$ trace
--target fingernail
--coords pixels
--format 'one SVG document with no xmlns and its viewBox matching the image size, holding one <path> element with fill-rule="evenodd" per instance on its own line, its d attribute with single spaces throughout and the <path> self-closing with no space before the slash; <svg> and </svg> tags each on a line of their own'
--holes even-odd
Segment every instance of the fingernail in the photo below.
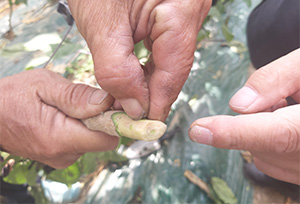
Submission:
<svg viewBox="0 0 300 204">
<path fill-rule="evenodd" d="M 120 104 L 121 102 L 122 107 L 124 110 L 131 118 L 136 119 L 140 119 L 144 117 L 145 113 L 142 107 L 139 102 L 136 99 L 131 98 L 127 99 L 119 100 Z"/>
<path fill-rule="evenodd" d="M 192 141 L 199 143 L 208 145 L 212 145 L 213 140 L 213 136 L 212 132 L 208 129 L 197 125 L 194 125 L 189 131 L 189 135 Z"/>
<path fill-rule="evenodd" d="M 231 99 L 229 103 L 230 105 L 231 106 L 238 109 L 246 109 L 256 100 L 258 96 L 257 92 L 250 88 L 250 87 L 245 86 L 237 92 Z"/>
<path fill-rule="evenodd" d="M 100 89 L 96 90 L 93 92 L 92 93 L 90 96 L 89 100 L 89 104 L 93 105 L 97 105 L 101 104 L 108 95 L 108 93 L 102 90 L 98 90 Z"/>
</svg>

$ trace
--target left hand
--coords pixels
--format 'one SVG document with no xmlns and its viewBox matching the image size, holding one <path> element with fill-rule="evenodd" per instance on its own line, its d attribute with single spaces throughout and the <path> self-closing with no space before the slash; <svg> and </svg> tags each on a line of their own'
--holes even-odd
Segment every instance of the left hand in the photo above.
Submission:
<svg viewBox="0 0 300 204">
<path fill-rule="evenodd" d="M 102 90 L 81 84 L 74 84 L 56 73 L 42 69 L 37 69 L 19 73 L 15 75 L 3 78 L 0 82 L 0 148 L 14 155 L 20 156 L 41 162 L 55 168 L 65 168 L 73 163 L 83 154 L 87 152 L 95 152 L 113 150 L 118 144 L 118 138 L 104 133 L 90 130 L 79 120 L 82 119 L 93 117 L 110 108 L 114 100 L 112 96 Z"/>
<path fill-rule="evenodd" d="M 254 157 L 254 162 L 258 169 L 270 176 L 280 180 L 300 185 L 300 104 L 286 107 L 286 99 L 289 95 L 298 103 L 300 103 L 300 48 L 258 70 L 249 78 L 244 87 L 237 92 L 230 101 L 230 105 L 233 110 L 246 115 L 232 116 L 216 116 L 199 119 L 192 124 L 189 133 L 191 139 L 196 142 L 214 146 L 219 148 L 249 150 Z"/>
</svg>

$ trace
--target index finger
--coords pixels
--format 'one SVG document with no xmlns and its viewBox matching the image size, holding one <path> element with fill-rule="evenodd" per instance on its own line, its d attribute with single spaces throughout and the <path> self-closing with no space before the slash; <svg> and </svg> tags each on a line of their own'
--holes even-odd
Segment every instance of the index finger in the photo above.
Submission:
<svg viewBox="0 0 300 204">
<path fill-rule="evenodd" d="M 234 149 L 264 152 L 266 151 L 278 153 L 279 154 L 296 152 L 300 150 L 300 120 L 299 116 L 300 110 L 300 105 L 295 105 L 280 109 L 271 113 L 260 113 L 235 116 L 217 116 L 199 119 L 192 124 L 189 133 L 191 139 L 196 142 L 211 145 L 215 147 L 229 149 Z"/>
<path fill-rule="evenodd" d="M 152 71 L 149 82 L 150 100 L 149 118 L 152 119 L 165 120 L 168 114 L 171 105 L 176 100 L 179 93 L 188 76 L 193 63 L 197 37 L 201 24 L 208 12 L 210 4 L 210 1 L 194 1 L 182 3 L 178 1 L 174 1 L 170 3 L 161 4 L 155 8 L 155 18 L 150 37 L 153 43 L 145 44 L 147 48 L 152 50 L 152 61 L 145 66 Z"/>
</svg>

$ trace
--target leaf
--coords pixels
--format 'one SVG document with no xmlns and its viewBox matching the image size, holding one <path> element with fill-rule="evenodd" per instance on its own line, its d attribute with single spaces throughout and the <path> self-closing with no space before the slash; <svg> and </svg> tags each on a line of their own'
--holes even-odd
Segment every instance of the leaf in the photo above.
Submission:
<svg viewBox="0 0 300 204">
<path fill-rule="evenodd" d="M 214 202 L 216 204 L 223 204 L 222 200 L 220 199 L 214 190 L 213 191 L 211 184 L 209 187 L 210 193 L 210 197 Z"/>
<path fill-rule="evenodd" d="M 114 150 L 112 151 L 102 152 L 97 155 L 97 159 L 101 160 L 102 161 L 120 162 L 123 162 L 128 160 L 127 158 L 119 154 L 118 154 L 116 150 Z"/>
<path fill-rule="evenodd" d="M 185 170 L 184 175 L 189 181 L 196 185 L 202 190 L 209 196 L 211 196 L 211 194 L 208 184 L 206 183 L 191 171 L 189 170 Z"/>
<path fill-rule="evenodd" d="M 64 169 L 58 169 L 53 171 L 49 174 L 46 177 L 51 180 L 63 183 L 69 186 L 78 181 L 81 175 L 81 170 L 80 170 L 78 162 L 75 162 L 75 163 Z"/>
<path fill-rule="evenodd" d="M 88 153 L 84 154 L 80 159 L 80 162 L 78 163 L 80 163 L 83 174 L 87 174 L 86 175 L 91 173 L 96 170 L 96 169 L 100 162 L 99 161 L 97 157 L 97 153 Z"/>
<path fill-rule="evenodd" d="M 121 145 L 125 145 L 125 146 L 130 144 L 131 142 L 132 144 L 133 139 L 125 137 L 120 137 L 119 139 L 119 143 L 118 147 Z"/>
<path fill-rule="evenodd" d="M 225 36 L 226 41 L 230 42 L 231 41 L 233 40 L 234 36 L 229 30 L 227 26 L 224 24 L 222 26 L 222 31 L 224 38 Z"/>
<path fill-rule="evenodd" d="M 216 7 L 212 7 L 209 12 L 208 15 L 209 16 L 217 18 L 219 21 L 222 17 L 222 16 L 220 12 Z"/>
<path fill-rule="evenodd" d="M 208 38 L 210 34 L 210 32 L 206 30 L 202 29 L 201 29 L 198 34 L 197 38 L 197 42 L 200 42 L 204 39 Z"/>
<path fill-rule="evenodd" d="M 37 171 L 36 163 L 31 163 L 34 161 L 27 160 L 25 161 L 16 162 L 12 170 L 7 177 L 4 178 L 4 181 L 14 184 L 23 184 L 27 183 L 30 185 L 36 185 Z"/>
<path fill-rule="evenodd" d="M 219 199 L 224 203 L 229 204 L 233 204 L 237 203 L 237 200 L 234 194 L 230 188 L 224 180 L 220 178 L 216 177 L 212 177 L 211 180 L 211 185 L 213 190 Z"/>
<path fill-rule="evenodd" d="M 224 1 L 222 2 L 223 1 L 218 1 L 216 5 L 215 6 L 215 7 L 219 12 L 223 14 L 224 12 L 225 14 L 225 2 Z"/>
</svg>

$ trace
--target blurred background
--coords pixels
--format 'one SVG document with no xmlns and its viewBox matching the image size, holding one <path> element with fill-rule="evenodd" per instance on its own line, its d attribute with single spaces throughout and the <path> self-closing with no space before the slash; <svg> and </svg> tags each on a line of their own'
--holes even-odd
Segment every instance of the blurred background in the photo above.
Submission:
<svg viewBox="0 0 300 204">
<path fill-rule="evenodd" d="M 188 129 L 191 123 L 198 118 L 222 114 L 234 115 L 228 105 L 229 100 L 233 95 L 245 82 L 251 69 L 247 47 L 245 29 L 249 13 L 262 1 L 258 0 L 220 0 L 215 2 L 199 33 L 194 63 L 190 75 L 177 100 L 174 104 L 167 120 L 168 128 L 167 135 L 161 140 L 154 143 L 136 142 L 123 137 L 117 150 L 108 152 L 96 153 L 87 153 L 71 166 L 62 170 L 57 170 L 38 162 L 1 152 L 1 203 L 135 203 L 277 203 L 286 203 L 291 202 L 279 192 L 253 185 L 243 174 L 243 166 L 247 161 L 247 152 L 220 149 L 193 143 L 188 137 Z M 60 74 L 74 83 L 84 83 L 94 86 L 98 86 L 93 74 L 93 64 L 90 52 L 84 40 L 78 32 L 75 25 L 69 25 L 63 15 L 57 12 L 58 0 L 0 0 L 0 79 L 27 70 L 44 68 Z M 149 54 L 141 42 L 135 45 L 135 52 L 142 64 L 147 61 Z M 210 197 L 206 191 L 193 184 L 199 178 L 215 195 Z M 184 172 L 193 172 L 197 179 L 189 180 Z M 213 182 L 214 178 L 218 178 L 220 182 Z"/>
</svg>

